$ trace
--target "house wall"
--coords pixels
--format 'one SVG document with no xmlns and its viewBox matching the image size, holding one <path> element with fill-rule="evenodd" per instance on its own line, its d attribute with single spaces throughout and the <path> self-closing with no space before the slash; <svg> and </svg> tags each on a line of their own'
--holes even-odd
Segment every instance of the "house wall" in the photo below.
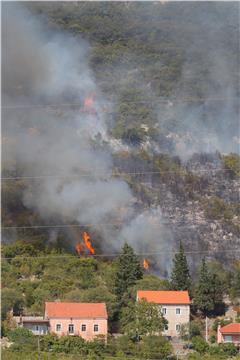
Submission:
<svg viewBox="0 0 240 360">
<path fill-rule="evenodd" d="M 67 335 L 69 335 L 68 328 L 69 325 L 72 324 L 74 325 L 74 334 L 71 335 L 81 336 L 83 339 L 88 340 L 93 340 L 95 336 L 102 335 L 107 336 L 107 330 L 108 332 L 107 323 L 107 319 L 100 318 L 96 319 L 82 318 L 71 318 L 73 319 L 67 318 L 54 318 L 49 319 L 50 326 L 49 331 L 50 329 L 50 332 L 54 333 L 60 336 Z M 60 331 L 56 331 L 56 326 L 57 324 L 61 324 L 61 329 Z M 82 324 L 86 325 L 86 331 L 82 331 L 81 328 Z M 98 332 L 94 332 L 94 325 L 98 325 Z"/>
<path fill-rule="evenodd" d="M 163 313 L 163 309 L 166 309 L 166 314 L 164 314 L 164 316 L 168 321 L 168 330 L 163 331 L 163 335 L 174 337 L 180 335 L 178 330 L 176 328 L 177 325 L 182 325 L 189 324 L 190 318 L 190 305 L 163 305 L 165 304 L 161 305 L 161 310 Z M 176 314 L 176 309 L 180 309 L 180 314 Z"/>
</svg>

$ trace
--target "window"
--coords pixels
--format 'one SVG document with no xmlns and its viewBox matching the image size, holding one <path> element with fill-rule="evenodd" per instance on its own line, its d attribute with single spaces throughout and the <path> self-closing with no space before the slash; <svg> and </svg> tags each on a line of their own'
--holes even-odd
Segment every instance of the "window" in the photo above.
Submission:
<svg viewBox="0 0 240 360">
<path fill-rule="evenodd" d="M 74 334 L 74 325 L 73 324 L 69 324 L 68 329 L 69 334 Z"/>
<path fill-rule="evenodd" d="M 181 314 L 181 309 L 180 308 L 176 308 L 176 314 Z"/>
<path fill-rule="evenodd" d="M 87 325 L 83 324 L 81 326 L 81 331 L 84 331 L 82 332 L 86 331 L 86 326 Z"/>
<path fill-rule="evenodd" d="M 39 327 L 40 326 L 36 325 L 36 331 L 39 331 Z"/>
<path fill-rule="evenodd" d="M 98 332 L 99 329 L 98 324 L 94 324 L 94 332 Z"/>
<path fill-rule="evenodd" d="M 176 331 L 180 332 L 180 324 L 177 324 L 176 327 Z"/>
<path fill-rule="evenodd" d="M 167 312 L 167 309 L 166 308 L 162 308 L 162 313 L 164 316 Z"/>
<path fill-rule="evenodd" d="M 225 335 L 224 337 L 224 341 L 227 342 L 232 342 L 232 336 L 230 335 Z"/>
<path fill-rule="evenodd" d="M 56 332 L 62 331 L 61 330 L 61 324 L 56 324 Z"/>
</svg>

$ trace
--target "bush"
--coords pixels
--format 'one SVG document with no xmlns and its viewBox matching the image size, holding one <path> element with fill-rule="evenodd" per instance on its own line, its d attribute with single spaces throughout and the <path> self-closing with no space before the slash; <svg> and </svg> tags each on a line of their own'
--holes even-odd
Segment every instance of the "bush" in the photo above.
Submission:
<svg viewBox="0 0 240 360">
<path fill-rule="evenodd" d="M 14 351 L 35 351 L 37 348 L 37 337 L 33 335 L 33 333 L 29 330 L 23 327 L 21 327 L 14 330 L 8 332 L 7 335 L 10 341 L 13 342 L 10 349 Z"/>
<path fill-rule="evenodd" d="M 224 353 L 225 353 L 229 356 L 234 356 L 238 353 L 238 349 L 236 347 L 233 343 L 222 343 L 224 344 L 220 344 L 220 347 Z"/>
<path fill-rule="evenodd" d="M 196 336 L 192 338 L 193 349 L 201 354 L 205 353 L 209 348 L 209 346 L 205 340 L 201 337 L 200 336 Z"/>
<path fill-rule="evenodd" d="M 9 340 L 13 342 L 18 342 L 23 340 L 21 339 L 30 339 L 34 337 L 33 333 L 29 330 L 23 327 L 19 327 L 11 331 L 9 331 L 7 335 L 8 335 Z"/>
<path fill-rule="evenodd" d="M 195 322 L 191 322 L 190 325 L 190 339 L 194 338 L 192 337 L 200 336 L 201 332 L 199 325 Z"/>
<path fill-rule="evenodd" d="M 216 335 L 212 335 L 211 334 L 210 339 L 211 344 L 216 343 Z"/>
<path fill-rule="evenodd" d="M 142 359 L 168 359 L 172 352 L 172 347 L 170 343 L 164 337 L 160 336 L 146 336 L 144 338 L 140 348 L 141 350 Z"/>
</svg>

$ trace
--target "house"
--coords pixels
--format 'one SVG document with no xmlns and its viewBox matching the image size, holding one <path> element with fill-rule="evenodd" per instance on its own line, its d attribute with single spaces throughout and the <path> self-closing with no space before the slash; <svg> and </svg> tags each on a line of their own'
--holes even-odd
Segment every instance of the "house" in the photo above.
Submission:
<svg viewBox="0 0 240 360">
<path fill-rule="evenodd" d="M 38 317 L 30 316 L 15 316 L 14 319 L 19 327 L 24 327 L 32 331 L 36 335 L 40 335 L 47 334 L 48 332 L 57 334 L 58 336 L 71 335 L 80 336 L 86 340 L 93 340 L 95 337 L 100 335 L 107 338 L 108 324 L 108 317 L 105 303 L 77 303 L 55 302 L 45 302 L 45 313 L 43 317 L 37 316 Z"/>
<path fill-rule="evenodd" d="M 49 326 L 49 321 L 40 316 L 14 316 L 13 319 L 15 320 L 18 327 L 23 327 L 28 329 L 34 333 L 32 334 L 39 335 L 47 334 Z"/>
<path fill-rule="evenodd" d="M 218 326 L 217 341 L 218 343 L 229 342 L 236 344 L 240 344 L 240 323 L 232 323 L 221 327 L 220 325 Z"/>
<path fill-rule="evenodd" d="M 107 326 L 108 317 L 105 303 L 77 303 L 55 302 L 45 302 L 45 313 L 44 318 L 49 321 L 49 331 L 56 334 L 60 336 L 67 335 L 73 335 L 80 336 L 86 340 L 93 340 L 97 336 L 101 335 L 102 336 L 107 337 L 108 325 Z"/>
<path fill-rule="evenodd" d="M 180 330 L 182 325 L 188 325 L 190 321 L 190 300 L 189 296 L 188 291 L 153 291 L 137 290 L 137 301 L 144 299 L 149 302 L 151 302 L 159 305 L 164 316 L 168 321 L 167 328 L 163 331 L 163 335 L 175 337 L 180 335 Z"/>
</svg>

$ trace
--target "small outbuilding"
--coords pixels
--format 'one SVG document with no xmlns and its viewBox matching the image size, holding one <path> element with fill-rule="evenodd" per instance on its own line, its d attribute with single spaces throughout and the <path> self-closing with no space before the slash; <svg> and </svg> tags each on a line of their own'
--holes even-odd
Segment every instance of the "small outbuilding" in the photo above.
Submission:
<svg viewBox="0 0 240 360">
<path fill-rule="evenodd" d="M 232 323 L 221 327 L 219 324 L 218 328 L 217 341 L 219 343 L 229 343 L 240 344 L 240 323 Z"/>
</svg>

